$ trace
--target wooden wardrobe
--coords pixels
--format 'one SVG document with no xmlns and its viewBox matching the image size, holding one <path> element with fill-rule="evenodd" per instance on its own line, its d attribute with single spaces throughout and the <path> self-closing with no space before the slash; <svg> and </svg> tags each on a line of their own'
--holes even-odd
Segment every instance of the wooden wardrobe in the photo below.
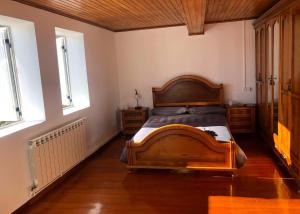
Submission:
<svg viewBox="0 0 300 214">
<path fill-rule="evenodd" d="M 300 0 L 282 0 L 254 22 L 254 26 L 256 31 L 256 82 L 258 126 L 259 132 L 263 137 L 272 147 L 289 171 L 297 180 L 300 185 Z"/>
</svg>

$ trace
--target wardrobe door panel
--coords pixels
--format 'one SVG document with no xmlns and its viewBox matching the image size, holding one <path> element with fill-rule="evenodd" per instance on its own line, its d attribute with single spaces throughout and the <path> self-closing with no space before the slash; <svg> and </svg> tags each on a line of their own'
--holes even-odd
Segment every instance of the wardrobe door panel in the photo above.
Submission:
<svg viewBox="0 0 300 214">
<path fill-rule="evenodd" d="M 292 84 L 292 111 L 291 118 L 292 122 L 291 151 L 292 159 L 295 173 L 299 175 L 300 165 L 300 158 L 299 160 L 300 154 L 300 11 L 293 16 L 293 61 Z"/>
<path fill-rule="evenodd" d="M 279 78 L 280 58 L 280 24 L 279 20 L 277 20 L 274 25 L 273 28 L 273 80 L 274 82 L 273 89 L 273 133 L 278 134 L 278 113 L 279 93 Z"/>
<path fill-rule="evenodd" d="M 299 158 L 300 154 L 300 129 L 299 131 L 300 125 L 300 99 L 299 97 L 297 98 L 293 98 L 292 101 L 292 116 L 293 114 L 292 121 L 292 126 L 291 145 L 291 153 L 293 160 L 297 165 L 299 170 L 300 170 L 300 162 Z"/>
<path fill-rule="evenodd" d="M 255 83 L 259 83 L 260 79 L 260 69 L 261 65 L 260 60 L 260 32 L 258 29 L 256 32 L 256 80 L 257 82 Z"/>
<path fill-rule="evenodd" d="M 282 63 L 281 78 L 281 87 L 283 91 L 288 91 L 290 88 L 291 82 L 291 18 L 289 14 L 286 14 L 282 16 L 281 25 L 281 37 L 282 41 L 281 52 Z"/>
<path fill-rule="evenodd" d="M 260 79 L 261 81 L 259 90 L 260 102 L 258 103 L 259 119 L 259 123 L 261 128 L 266 129 L 266 121 L 267 99 L 267 81 L 266 62 L 266 32 L 264 26 L 260 31 Z"/>
<path fill-rule="evenodd" d="M 289 128 L 289 115 L 290 101 L 290 97 L 288 93 L 289 92 L 281 92 L 280 98 L 279 115 L 279 122 L 287 128 Z"/>
<path fill-rule="evenodd" d="M 268 25 L 267 29 L 266 30 L 266 68 L 267 77 L 266 86 L 267 93 L 266 94 L 267 105 L 266 118 L 266 131 L 269 139 L 270 138 L 272 137 L 273 129 L 273 123 L 272 125 L 273 117 L 273 82 L 274 84 L 273 75 L 273 34 L 272 25 Z"/>
<path fill-rule="evenodd" d="M 290 145 L 291 133 L 291 129 L 288 124 L 289 120 L 290 108 L 291 103 L 290 100 L 290 95 L 287 93 L 281 93 L 280 99 L 279 114 L 279 122 L 278 126 L 279 132 L 279 145 L 277 145 L 278 149 L 280 152 L 286 159 L 288 162 L 290 159 Z"/>
<path fill-rule="evenodd" d="M 291 108 L 290 98 L 289 94 L 291 89 L 291 55 L 290 50 L 291 52 L 291 23 L 291 19 L 289 15 L 284 15 L 282 16 L 281 25 L 281 59 L 280 80 L 280 84 L 281 92 L 280 96 L 279 115 L 279 122 L 289 130 L 290 130 L 290 106 Z"/>
<path fill-rule="evenodd" d="M 261 110 L 262 100 L 262 84 L 261 65 L 261 33 L 260 29 L 256 31 L 256 95 L 257 109 L 258 127 L 261 127 L 261 122 L 262 114 Z"/>
<path fill-rule="evenodd" d="M 293 48 L 294 51 L 293 56 L 293 66 L 294 64 L 293 72 L 293 76 L 292 81 L 293 79 L 292 86 L 292 90 L 294 94 L 300 95 L 300 11 L 298 15 L 297 13 L 294 17 L 293 30 L 294 33 L 293 38 L 294 47 Z"/>
<path fill-rule="evenodd" d="M 288 164 L 292 163 L 291 162 L 290 148 L 291 136 L 291 98 L 290 94 L 291 84 L 291 28 L 291 18 L 289 14 L 284 14 L 281 16 L 280 35 L 281 33 L 280 58 L 280 85 L 279 106 L 279 110 L 278 108 L 279 113 L 278 134 L 278 140 L 279 141 L 275 142 L 276 147 L 285 159 Z"/>
</svg>

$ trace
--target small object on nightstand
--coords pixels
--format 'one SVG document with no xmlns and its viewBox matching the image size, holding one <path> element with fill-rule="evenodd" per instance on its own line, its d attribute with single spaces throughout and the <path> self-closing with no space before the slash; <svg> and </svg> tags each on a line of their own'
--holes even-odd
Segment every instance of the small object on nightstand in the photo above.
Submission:
<svg viewBox="0 0 300 214">
<path fill-rule="evenodd" d="M 142 107 L 138 109 L 133 108 L 129 108 L 121 111 L 122 113 L 122 122 L 123 134 L 128 135 L 133 135 L 141 128 L 148 118 L 149 113 L 149 109 L 145 107 Z"/>
<path fill-rule="evenodd" d="M 139 100 L 141 97 L 142 96 L 138 93 L 137 89 L 135 89 L 135 93 L 136 105 L 135 109 L 142 109 L 142 108 L 139 104 Z"/>
<path fill-rule="evenodd" d="M 227 108 L 227 119 L 230 129 L 232 133 L 255 133 L 256 126 L 254 125 L 256 124 L 255 117 L 255 104 L 234 104 L 230 106 L 226 106 Z"/>
</svg>

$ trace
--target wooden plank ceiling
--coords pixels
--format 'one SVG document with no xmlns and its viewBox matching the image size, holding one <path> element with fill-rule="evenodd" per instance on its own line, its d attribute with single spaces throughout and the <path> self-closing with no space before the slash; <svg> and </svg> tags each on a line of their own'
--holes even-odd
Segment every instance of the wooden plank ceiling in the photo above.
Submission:
<svg viewBox="0 0 300 214">
<path fill-rule="evenodd" d="M 204 34 L 204 24 L 240 20 L 252 19 L 257 18 L 280 0 L 13 0 L 15 1 L 43 9 L 78 20 L 102 27 L 115 32 L 151 28 L 183 25 L 187 25 L 188 31 L 190 35 L 200 34 Z"/>
</svg>

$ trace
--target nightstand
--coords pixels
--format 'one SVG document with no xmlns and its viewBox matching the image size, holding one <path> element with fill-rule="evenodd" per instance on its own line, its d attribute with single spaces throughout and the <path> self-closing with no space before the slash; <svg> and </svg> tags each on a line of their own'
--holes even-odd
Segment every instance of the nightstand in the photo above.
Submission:
<svg viewBox="0 0 300 214">
<path fill-rule="evenodd" d="M 253 104 L 246 104 L 242 105 L 238 105 L 226 106 L 227 110 L 227 120 L 232 134 L 233 133 L 255 133 L 256 126 L 254 125 L 256 124 L 255 117 L 256 106 Z"/>
<path fill-rule="evenodd" d="M 148 118 L 149 113 L 149 109 L 145 107 L 140 108 L 142 109 L 138 109 L 132 108 L 126 109 L 121 111 L 122 115 L 122 122 L 123 134 L 128 135 L 132 135 L 134 134 L 141 128 Z"/>
</svg>

